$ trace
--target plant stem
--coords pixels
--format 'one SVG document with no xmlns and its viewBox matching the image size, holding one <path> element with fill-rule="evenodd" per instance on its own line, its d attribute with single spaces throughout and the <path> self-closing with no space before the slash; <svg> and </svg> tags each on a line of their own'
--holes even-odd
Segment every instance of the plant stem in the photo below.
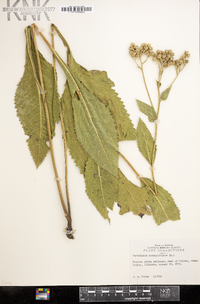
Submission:
<svg viewBox="0 0 200 304">
<path fill-rule="evenodd" d="M 157 193 L 157 190 L 155 180 L 153 168 L 154 163 L 155 159 L 156 146 L 157 138 L 158 129 L 158 125 L 156 123 L 155 128 L 155 132 L 154 143 L 152 159 L 152 177 L 154 185 L 155 192 Z M 161 100 L 160 95 L 161 97 L 160 90 L 160 85 L 163 72 L 163 70 L 162 66 L 159 66 L 159 73 L 157 85 L 158 97 L 158 104 L 157 115 L 157 119 L 158 119 L 160 111 Z M 169 87 L 171 87 L 177 78 L 180 72 L 176 74 L 176 76 L 172 82 Z"/>
<path fill-rule="evenodd" d="M 151 106 L 154 108 L 153 103 L 151 99 L 149 91 L 147 85 L 144 73 L 143 64 L 143 62 L 141 60 L 140 58 L 141 66 L 141 68 L 140 66 L 142 73 L 144 83 L 147 93 Z"/>
<path fill-rule="evenodd" d="M 47 125 L 47 129 L 49 142 L 51 155 L 54 172 L 60 198 L 62 206 L 66 219 L 69 220 L 68 215 L 68 213 L 65 204 L 62 193 L 60 182 L 56 165 L 55 159 L 53 146 L 52 139 L 51 131 L 49 114 L 45 96 L 45 93 L 43 79 L 41 65 L 39 56 L 39 52 L 37 46 L 35 32 L 35 28 L 36 27 L 32 26 L 32 30 L 33 38 L 34 45 L 37 59 L 39 74 L 40 81 L 40 85 L 42 96 L 43 103 L 46 117 Z"/>
<path fill-rule="evenodd" d="M 153 181 L 155 194 L 157 194 L 157 189 L 155 181 L 154 169 L 153 167 L 155 159 L 156 146 L 157 130 L 157 125 L 156 123 L 155 130 L 155 135 L 153 151 L 151 165 L 151 169 L 152 179 Z M 141 68 L 144 84 L 147 92 L 147 96 L 148 95 L 151 106 L 154 108 L 153 103 L 151 99 L 149 91 L 147 85 L 144 73 L 143 64 L 142 60 L 141 59 L 140 57 L 141 67 L 139 68 Z M 157 116 L 157 120 L 158 118 L 159 110 L 158 109 Z M 160 105 L 159 106 L 160 108 Z"/>
<path fill-rule="evenodd" d="M 159 125 L 155 124 L 155 131 L 154 142 L 152 158 L 152 164 L 151 162 L 152 170 L 152 177 L 154 185 L 154 188 L 157 195 L 157 188 L 156 186 L 154 172 L 153 167 L 155 160 L 156 146 L 157 140 L 158 126 Z M 159 75 L 157 84 L 158 98 L 158 104 L 157 115 L 157 119 L 158 119 L 160 111 L 161 98 L 160 97 L 160 86 L 159 84 L 161 83 L 162 73 L 160 68 L 159 70 Z"/>
<path fill-rule="evenodd" d="M 68 171 L 67 152 L 67 144 L 65 134 L 65 130 L 63 117 L 62 110 L 60 110 L 60 114 L 62 133 L 64 149 L 65 167 L 65 187 L 66 191 L 67 207 L 67 218 L 68 224 L 66 229 L 67 237 L 71 239 L 74 239 L 72 226 L 72 222 L 71 211 L 69 195 L 68 180 Z M 57 82 L 56 63 L 55 57 L 53 53 L 53 62 L 54 74 L 54 78 L 55 82 Z M 54 28 L 52 24 L 51 27 L 51 40 L 53 49 L 55 50 L 54 40 L 54 36 L 53 32 Z"/>
<path fill-rule="evenodd" d="M 158 103 L 157 116 L 157 120 L 159 115 L 160 109 L 161 100 L 160 95 L 160 85 L 158 83 L 161 83 L 162 73 L 160 74 L 159 72 L 159 77 L 158 81 L 157 85 L 158 97 Z"/>
<path fill-rule="evenodd" d="M 54 74 L 54 78 L 57 83 L 57 79 L 56 66 L 56 60 L 54 54 L 53 54 L 52 58 L 53 56 L 53 62 Z M 54 30 L 52 24 L 51 27 L 51 41 L 53 49 L 55 49 L 54 41 L 54 37 L 53 30 Z"/>
<path fill-rule="evenodd" d="M 78 89 L 79 89 L 76 82 L 67 65 L 61 58 L 51 45 L 46 38 L 40 31 L 39 33 L 41 37 L 47 45 L 54 55 L 59 63 L 61 67 L 64 71 L 64 72 L 67 76 L 71 76 L 70 77 L 76 86 L 78 91 Z M 38 28 L 36 24 L 32 24 L 32 27 L 35 27 L 35 29 L 39 29 Z M 53 26 L 55 27 L 54 24 Z"/>
<path fill-rule="evenodd" d="M 66 193 L 68 208 L 68 215 L 70 219 L 70 223 L 67 224 L 71 226 L 71 221 L 72 223 L 71 216 L 71 212 L 69 196 L 68 179 L 68 174 L 67 157 L 67 144 L 66 142 L 65 131 L 63 117 L 62 112 L 60 115 L 61 120 L 61 124 L 63 136 L 64 151 L 65 161 L 65 179 Z M 71 230 L 72 230 L 72 228 L 68 229 Z"/>
<path fill-rule="evenodd" d="M 127 159 L 120 151 L 119 154 L 126 162 L 134 172 L 139 179 L 143 182 L 152 193 L 153 195 L 157 195 L 156 194 L 153 190 L 146 182 L 135 169 Z"/>
<path fill-rule="evenodd" d="M 182 70 L 183 70 L 184 66 L 177 74 L 173 81 L 172 82 L 169 87 L 172 87 L 173 84 L 177 78 L 179 74 Z"/>
</svg>

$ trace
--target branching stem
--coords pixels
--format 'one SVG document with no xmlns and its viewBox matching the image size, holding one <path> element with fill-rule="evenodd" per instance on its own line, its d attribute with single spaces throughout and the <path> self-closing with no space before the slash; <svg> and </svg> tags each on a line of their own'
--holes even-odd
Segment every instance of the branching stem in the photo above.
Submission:
<svg viewBox="0 0 200 304">
<path fill-rule="evenodd" d="M 142 73 L 144 83 L 147 93 L 151 106 L 154 108 L 152 100 L 150 96 L 150 95 L 147 85 L 144 73 L 143 64 L 145 63 L 141 61 L 141 58 L 140 60 L 141 64 L 141 68 L 140 66 Z"/>
</svg>

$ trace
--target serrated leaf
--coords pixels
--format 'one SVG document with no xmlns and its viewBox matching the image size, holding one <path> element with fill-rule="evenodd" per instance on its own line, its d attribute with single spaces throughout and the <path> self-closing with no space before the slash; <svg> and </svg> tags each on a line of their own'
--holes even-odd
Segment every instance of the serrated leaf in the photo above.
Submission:
<svg viewBox="0 0 200 304">
<path fill-rule="evenodd" d="M 147 115 L 150 122 L 154 122 L 157 118 L 157 115 L 153 107 L 141 101 L 136 99 L 138 106 L 140 110 L 143 114 Z"/>
<path fill-rule="evenodd" d="M 136 140 L 136 133 L 132 123 L 128 114 L 122 101 L 118 96 L 118 95 L 112 87 L 115 85 L 114 82 L 109 79 L 106 72 L 104 71 L 93 70 L 89 71 L 84 68 L 75 61 L 73 57 L 71 52 L 68 52 L 68 65 L 78 77 L 81 82 L 87 89 L 89 91 L 96 96 L 99 100 L 101 102 L 107 107 L 114 118 L 118 135 L 118 141 L 129 140 Z"/>
<path fill-rule="evenodd" d="M 144 214 L 150 215 L 151 213 L 147 205 L 148 195 L 147 189 L 139 187 L 135 185 L 126 178 L 123 173 L 119 170 L 119 187 L 117 196 L 116 201 L 120 206 L 120 214 L 122 215 L 130 211 L 137 215 Z"/>
<path fill-rule="evenodd" d="M 77 138 L 74 125 L 74 118 L 72 104 L 72 98 L 69 89 L 68 83 L 66 81 L 65 88 L 65 89 L 61 98 L 61 105 L 64 123 L 65 129 L 65 134 L 67 142 L 67 145 L 69 149 L 70 153 L 76 164 L 79 168 L 81 173 L 83 174 L 85 170 L 85 166 L 88 159 L 88 155 L 86 151 L 85 151 L 80 143 L 77 139 Z"/>
<path fill-rule="evenodd" d="M 115 200 L 118 187 L 118 178 L 117 178 L 108 172 L 101 168 L 89 157 L 89 158 L 86 165 L 85 176 L 86 193 L 96 208 L 104 218 L 109 220 L 108 213 L 108 208 L 112 210 Z"/>
<path fill-rule="evenodd" d="M 150 132 L 144 122 L 140 119 L 139 120 L 139 121 L 137 129 L 137 141 L 138 147 L 141 153 L 151 165 L 152 162 L 153 152 L 154 142 L 153 138 Z M 154 158 L 155 160 L 155 157 Z"/>
<path fill-rule="evenodd" d="M 162 100 L 166 100 L 168 97 L 170 90 L 171 90 L 171 86 L 169 87 L 164 91 L 161 93 L 160 99 Z"/>
<path fill-rule="evenodd" d="M 156 184 L 158 192 L 156 196 L 152 194 L 144 184 L 143 185 L 147 190 L 149 193 L 148 201 L 147 203 L 150 207 L 155 220 L 158 225 L 159 225 L 169 220 L 175 221 L 180 219 L 180 212 L 173 199 L 171 195 L 164 189 L 160 186 Z M 153 188 L 153 183 L 150 179 L 146 178 L 144 178 L 144 179 L 151 188 Z"/>
<path fill-rule="evenodd" d="M 136 133 L 132 123 L 123 103 L 116 92 L 112 88 L 115 84 L 107 77 L 107 73 L 105 71 L 101 71 L 93 70 L 89 71 L 82 67 L 81 65 L 77 64 L 73 57 L 69 46 L 67 42 L 56 26 L 54 24 L 54 27 L 56 30 L 63 43 L 67 48 L 67 60 L 68 66 L 74 71 L 83 85 L 103 103 L 107 107 L 108 107 L 115 121 L 116 127 L 118 134 L 118 141 L 125 140 L 136 140 Z"/>
<path fill-rule="evenodd" d="M 83 85 L 74 71 L 69 68 L 55 51 L 51 49 L 67 77 L 69 87 L 72 98 L 72 104 L 74 111 L 74 115 L 75 129 L 77 137 L 82 146 L 94 161 L 105 170 L 117 177 L 118 171 L 118 141 L 116 128 L 114 120 L 111 115 L 109 109 L 105 107 L 105 105 Z"/>
<path fill-rule="evenodd" d="M 15 106 L 17 110 L 17 114 L 24 130 L 25 134 L 29 136 L 29 139 L 27 140 L 30 152 L 37 167 L 42 163 L 49 149 L 48 145 L 45 143 L 48 141 L 48 137 L 46 117 L 40 88 L 40 84 L 37 61 L 31 33 L 31 28 L 27 27 L 25 31 L 26 37 L 26 60 L 24 73 L 22 78 L 18 85 L 15 95 Z M 56 85 L 54 82 L 54 74 L 52 65 L 47 62 L 43 56 L 39 52 L 44 85 L 46 92 L 46 100 L 49 112 L 50 122 L 52 135 L 54 134 L 55 124 L 59 119 L 59 97 L 57 93 Z"/>
</svg>

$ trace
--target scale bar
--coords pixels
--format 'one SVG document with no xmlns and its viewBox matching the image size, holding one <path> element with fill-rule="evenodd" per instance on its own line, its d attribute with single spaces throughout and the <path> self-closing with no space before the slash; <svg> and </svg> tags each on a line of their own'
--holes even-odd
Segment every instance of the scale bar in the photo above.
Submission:
<svg viewBox="0 0 200 304">
<path fill-rule="evenodd" d="M 89 290 L 86 292 L 91 293 L 95 293 L 97 291 L 93 290 Z"/>
<path fill-rule="evenodd" d="M 128 286 L 97 286 L 79 287 L 79 302 L 87 302 L 85 303 L 92 302 L 115 302 L 113 303 L 122 302 L 138 302 L 142 303 L 152 301 L 150 302 L 157 301 L 168 301 L 166 302 L 173 301 L 180 301 L 180 286 L 166 286 L 159 285 L 155 286 L 139 286 L 141 285 L 135 286 L 130 285 Z"/>
</svg>

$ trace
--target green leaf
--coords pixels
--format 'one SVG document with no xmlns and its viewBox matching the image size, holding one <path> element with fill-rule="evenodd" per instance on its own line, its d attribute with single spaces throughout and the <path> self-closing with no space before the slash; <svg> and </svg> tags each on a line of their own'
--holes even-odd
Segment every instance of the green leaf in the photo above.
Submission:
<svg viewBox="0 0 200 304">
<path fill-rule="evenodd" d="M 136 99 L 138 105 L 140 110 L 143 114 L 147 115 L 150 122 L 154 122 L 157 118 L 157 115 L 153 107 L 141 101 Z"/>
<path fill-rule="evenodd" d="M 67 142 L 67 146 L 68 146 L 70 153 L 76 164 L 79 168 L 81 173 L 83 174 L 85 170 L 85 166 L 88 159 L 88 155 L 86 151 L 85 151 L 80 143 L 77 139 L 74 124 L 74 118 L 72 104 L 72 98 L 69 89 L 68 83 L 66 81 L 65 88 L 65 89 L 61 98 L 61 105 L 64 123 L 65 129 L 65 134 Z"/>
<path fill-rule="evenodd" d="M 107 207 L 112 210 L 116 197 L 116 195 L 118 187 L 118 178 L 117 178 L 108 172 L 101 168 L 89 157 L 89 158 L 86 165 L 85 176 L 86 192 L 88 196 L 89 197 L 96 208 L 104 218 L 109 220 Z"/>
<path fill-rule="evenodd" d="M 107 107 L 114 118 L 118 135 L 118 141 L 125 140 L 136 140 L 136 133 L 132 123 L 126 110 L 123 103 L 116 92 L 112 88 L 115 84 L 107 77 L 107 73 L 104 71 L 91 70 L 91 71 L 86 70 L 85 68 L 78 64 L 76 62 L 73 57 L 69 46 L 67 42 L 56 26 L 54 25 L 55 30 L 56 30 L 58 35 L 61 39 L 63 43 L 67 48 L 67 59 L 68 67 L 73 70 L 81 82 L 87 89 L 89 91 L 96 96 L 99 100 L 101 102 Z"/>
<path fill-rule="evenodd" d="M 170 90 L 171 90 L 171 86 L 169 87 L 164 91 L 161 93 L 160 99 L 162 100 L 166 100 L 168 97 Z"/>
<path fill-rule="evenodd" d="M 37 60 L 31 33 L 31 28 L 27 27 L 25 31 L 26 37 L 26 60 L 24 73 L 22 78 L 18 85 L 15 95 L 15 105 L 19 119 L 21 123 L 25 133 L 29 138 L 27 141 L 30 152 L 37 167 L 42 163 L 49 149 L 48 145 L 45 143 L 48 141 L 48 137 L 46 117 L 41 93 L 39 76 Z M 52 136 L 54 136 L 55 124 L 59 119 L 59 98 L 54 78 L 54 73 L 52 65 L 47 62 L 43 56 L 39 52 L 44 85 L 46 91 L 45 95 L 49 113 Z"/>
<path fill-rule="evenodd" d="M 154 141 L 150 132 L 143 121 L 140 118 L 139 121 L 137 129 L 137 141 L 138 147 L 141 153 L 151 165 L 152 162 L 154 142 Z M 155 160 L 155 157 L 154 158 Z"/>
<path fill-rule="evenodd" d="M 96 163 L 105 170 L 117 177 L 118 171 L 118 141 L 116 128 L 114 120 L 110 114 L 109 109 L 105 107 L 105 105 L 82 84 L 75 72 L 68 67 L 56 52 L 52 48 L 52 51 L 67 77 L 69 87 L 72 98 L 72 104 L 74 111 L 74 115 L 75 129 L 77 137 L 82 146 Z"/>
<path fill-rule="evenodd" d="M 117 134 L 114 121 L 110 115 L 109 111 L 103 104 L 99 103 L 95 96 L 91 95 L 91 93 L 84 88 L 80 82 L 79 87 L 82 93 L 82 99 L 73 98 L 72 100 L 74 112 L 75 127 L 78 140 L 79 140 L 83 147 L 88 153 L 91 157 L 98 165 L 112 174 L 117 176 L 118 163 L 118 147 Z"/>
<path fill-rule="evenodd" d="M 68 52 L 68 64 L 70 68 L 74 72 L 81 82 L 87 89 L 89 91 L 97 97 L 101 103 L 102 103 L 107 107 L 114 118 L 118 135 L 118 141 L 129 140 L 136 140 L 136 133 L 132 123 L 122 101 L 118 96 L 118 95 L 112 88 L 115 84 L 108 77 L 106 72 L 104 71 L 93 70 L 89 71 L 82 67 L 81 65 L 77 64 L 73 57 L 71 52 Z"/>
<path fill-rule="evenodd" d="M 158 225 L 159 225 L 169 220 L 175 221 L 180 219 L 180 212 L 173 199 L 169 193 L 160 186 L 156 184 L 158 192 L 156 196 L 152 194 L 144 184 L 143 185 L 147 190 L 149 194 L 148 201 L 147 203 L 150 207 L 155 220 Z M 147 178 L 143 178 L 152 189 L 153 187 L 153 182 Z"/>
<path fill-rule="evenodd" d="M 116 201 L 120 206 L 120 214 L 122 215 L 130 211 L 137 215 L 143 215 L 145 214 L 150 215 L 151 213 L 147 205 L 148 195 L 146 188 L 142 188 L 135 185 L 128 180 L 120 170 L 119 171 L 119 188 Z"/>
</svg>

